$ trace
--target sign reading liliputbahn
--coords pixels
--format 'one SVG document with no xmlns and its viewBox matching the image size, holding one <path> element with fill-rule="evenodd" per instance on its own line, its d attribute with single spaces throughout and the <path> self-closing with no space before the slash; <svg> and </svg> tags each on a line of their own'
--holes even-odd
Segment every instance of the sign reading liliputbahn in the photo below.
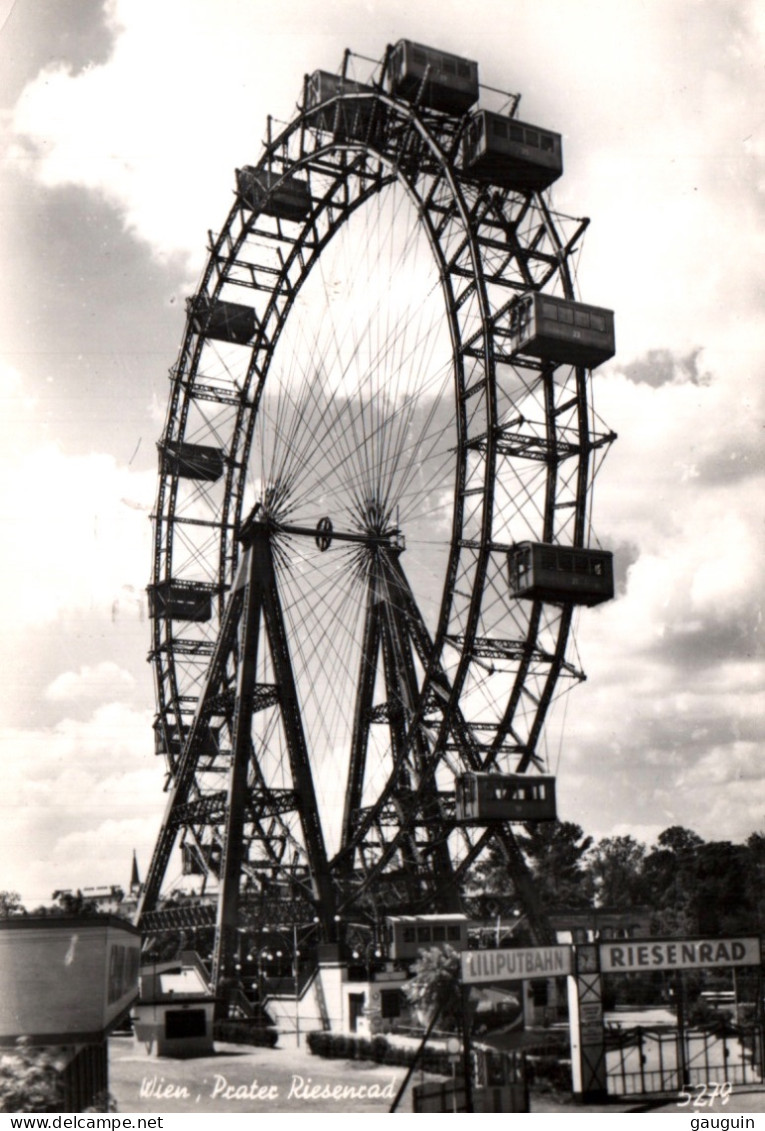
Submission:
<svg viewBox="0 0 765 1131">
<path fill-rule="evenodd" d="M 548 946 L 535 948 L 463 951 L 461 955 L 463 983 L 469 984 L 507 980 L 520 980 L 550 976 L 554 977 L 570 974 L 572 970 L 571 951 L 570 946 Z"/>
<path fill-rule="evenodd" d="M 603 973 L 630 971 L 641 971 L 709 967 L 723 967 L 759 965 L 761 960 L 760 943 L 758 937 L 738 938 L 656 940 L 608 942 L 600 945 L 600 966 Z"/>
</svg>

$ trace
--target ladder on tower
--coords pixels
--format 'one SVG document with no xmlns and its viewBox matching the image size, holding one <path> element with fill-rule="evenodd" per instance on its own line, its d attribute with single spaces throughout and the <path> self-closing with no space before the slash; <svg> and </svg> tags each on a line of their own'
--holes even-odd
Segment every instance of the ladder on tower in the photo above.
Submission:
<svg viewBox="0 0 765 1131">
<path fill-rule="evenodd" d="M 321 974 L 321 966 L 316 969 L 314 976 L 314 987 L 323 1031 L 329 1031 L 331 1027 L 330 1019 L 325 998 Z"/>
</svg>

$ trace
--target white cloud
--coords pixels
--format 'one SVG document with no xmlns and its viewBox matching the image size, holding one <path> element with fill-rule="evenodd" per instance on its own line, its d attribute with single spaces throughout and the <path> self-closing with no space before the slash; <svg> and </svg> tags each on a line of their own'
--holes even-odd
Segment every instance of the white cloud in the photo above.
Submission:
<svg viewBox="0 0 765 1131">
<path fill-rule="evenodd" d="M 162 791 L 163 765 L 153 752 L 152 714 L 114 702 L 99 705 L 86 720 L 65 719 L 50 728 L 0 730 L 0 756 L 5 771 L 2 803 L 3 885 L 20 891 L 28 903 L 48 899 L 55 887 L 74 887 L 125 880 L 133 846 L 144 861 L 149 857 L 165 799 Z"/>
<path fill-rule="evenodd" d="M 762 395 L 751 371 L 718 351 L 705 351 L 698 360 L 703 382 L 674 380 L 657 386 L 629 381 L 615 369 L 595 376 L 597 408 L 620 435 L 594 487 L 596 532 L 618 552 L 630 554 L 625 590 L 615 602 L 581 613 L 577 640 L 588 683 L 572 692 L 565 717 L 558 708 L 547 721 L 550 735 L 562 728 L 561 795 L 564 814 L 599 835 L 611 835 L 609 817 L 623 827 L 685 825 L 708 839 L 743 838 L 762 824 L 760 789 L 754 781 L 748 793 L 733 771 L 761 740 L 765 675 L 760 641 L 762 589 L 759 566 L 764 546 L 759 500 L 765 492 L 765 477 L 758 457 Z"/>
<path fill-rule="evenodd" d="M 594 378 L 598 408 L 620 435 L 595 485 L 595 530 L 611 547 L 631 556 L 626 591 L 616 602 L 581 618 L 580 644 L 586 670 L 611 686 L 621 683 L 626 702 L 641 679 L 638 658 L 644 652 L 660 665 L 675 660 L 675 678 L 692 681 L 695 668 L 755 654 L 762 595 L 759 565 L 765 546 L 758 502 L 765 492 L 765 474 L 758 458 L 761 396 L 748 373 L 715 357 L 722 369 L 711 371 L 704 383 L 634 384 L 616 372 Z M 749 406 L 743 413 L 740 406 L 748 397 Z"/>
<path fill-rule="evenodd" d="M 114 0 L 108 8 L 117 35 L 110 60 L 74 75 L 61 64 L 47 68 L 26 88 L 15 110 L 16 161 L 27 161 L 46 185 L 80 184 L 100 192 L 122 209 L 127 226 L 163 255 L 179 249 L 199 258 L 207 227 L 222 222 L 231 200 L 232 169 L 259 156 L 267 114 L 291 118 L 306 71 L 337 68 L 345 46 L 379 58 L 393 31 L 479 58 L 483 82 L 497 87 L 509 82 L 524 91 L 523 111 L 565 131 L 567 176 L 555 190 L 563 208 L 596 217 L 582 271 L 596 280 L 599 301 L 616 303 L 627 350 L 633 353 L 645 339 L 646 318 L 660 341 L 695 340 L 695 310 L 717 304 L 723 280 L 730 305 L 732 284 L 738 301 L 747 298 L 747 279 L 757 270 L 756 173 L 763 128 L 752 113 L 760 81 L 756 4 L 689 4 L 678 0 L 648 10 L 636 0 L 608 7 L 599 2 L 564 3 L 552 0 L 526 7 L 509 40 L 496 31 L 506 25 L 505 5 L 485 1 L 434 30 L 430 5 L 419 11 L 400 3 L 326 6 L 298 0 L 276 11 L 262 0 L 222 0 L 218 3 L 167 0 L 160 6 L 139 0 Z M 679 284 L 671 303 L 666 301 L 668 278 Z M 679 282 L 683 275 L 694 277 L 693 294 Z M 615 254 L 625 270 L 613 271 Z"/>
<path fill-rule="evenodd" d="M 4 408 L 0 434 L 0 517 L 4 534 L 3 584 L 0 590 L 0 612 L 7 630 L 52 620 L 65 610 L 98 610 L 108 615 L 115 602 L 126 604 L 126 594 L 140 594 L 145 587 L 151 555 L 151 527 L 146 513 L 151 509 L 156 483 L 154 473 L 130 471 L 105 452 L 69 456 L 52 444 L 40 444 L 31 439 L 35 403 L 25 395 L 21 377 L 6 370 Z"/>
<path fill-rule="evenodd" d="M 97 191 L 119 206 L 128 228 L 150 243 L 160 256 L 177 251 L 201 252 L 212 217 L 223 218 L 230 204 L 234 165 L 252 161 L 260 149 L 267 113 L 290 113 L 299 92 L 305 67 L 293 56 L 292 66 L 284 67 L 289 40 L 276 32 L 281 51 L 276 52 L 268 31 L 274 13 L 262 4 L 233 0 L 219 4 L 179 0 L 167 0 L 160 6 L 138 0 L 113 0 L 108 9 L 117 34 L 113 53 L 107 62 L 73 75 L 63 63 L 45 68 L 23 93 L 15 110 L 15 134 L 22 140 L 11 156 L 21 164 L 28 162 L 45 185 L 78 184 Z"/>
<path fill-rule="evenodd" d="M 690 788 L 707 787 L 711 784 L 717 787 L 739 783 L 757 790 L 761 803 L 765 802 L 765 781 L 763 781 L 761 751 L 755 743 L 747 742 L 736 742 L 724 749 L 713 746 L 681 780 L 680 785 Z M 759 696 L 760 710 L 765 706 L 765 692 Z"/>
<path fill-rule="evenodd" d="M 64 835 L 49 845 L 41 841 L 36 833 L 28 840 L 24 841 L 25 831 L 21 825 L 17 830 L 15 843 L 6 856 L 5 876 L 13 878 L 12 890 L 19 890 L 28 910 L 50 903 L 53 891 L 116 884 L 127 890 L 131 873 L 132 853 L 136 850 L 141 878 L 145 875 L 159 824 L 159 815 L 149 814 L 125 819 L 108 819 L 84 829 Z"/>
<path fill-rule="evenodd" d="M 105 661 L 95 666 L 84 665 L 76 672 L 70 671 L 60 674 L 43 692 L 45 698 L 54 701 L 63 701 L 87 698 L 96 698 L 107 699 L 123 690 L 134 686 L 135 680 L 130 674 L 112 661 Z"/>
<path fill-rule="evenodd" d="M 653 846 L 656 842 L 659 835 L 664 830 L 665 826 L 661 825 L 621 825 L 617 824 L 609 831 L 608 835 L 613 837 L 630 836 L 648 846 Z"/>
</svg>

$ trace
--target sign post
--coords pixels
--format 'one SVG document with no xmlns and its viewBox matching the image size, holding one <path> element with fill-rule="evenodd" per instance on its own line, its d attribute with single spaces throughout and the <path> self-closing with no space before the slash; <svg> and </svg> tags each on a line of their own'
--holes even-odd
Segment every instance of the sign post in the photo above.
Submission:
<svg viewBox="0 0 765 1131">
<path fill-rule="evenodd" d="M 597 947 L 560 945 L 525 949 L 465 951 L 461 955 L 464 984 L 475 984 L 567 976 L 568 991 L 573 1091 L 576 1099 L 598 1101 L 607 1096 L 603 1029 L 602 992 Z"/>
<path fill-rule="evenodd" d="M 469 1009 L 469 993 L 463 977 L 461 988 L 462 1006 L 462 1038 L 465 1103 L 465 1112 L 474 1112 L 472 1080 L 471 1029 L 471 1021 Z"/>
<path fill-rule="evenodd" d="M 756 937 L 726 938 L 625 939 L 574 946 L 555 946 L 508 950 L 464 951 L 461 956 L 464 985 L 567 976 L 573 1091 L 576 1100 L 596 1102 L 607 1098 L 607 1072 L 604 1037 L 602 975 L 671 970 L 681 979 L 683 970 L 695 968 L 736 968 L 761 965 L 760 939 Z M 681 1045 L 684 1039 L 683 1002 L 678 1000 L 678 1021 Z M 685 1078 L 685 1049 L 678 1047 L 678 1067 Z"/>
<path fill-rule="evenodd" d="M 596 1102 L 605 1100 L 607 1096 L 607 1084 L 603 1021 L 602 982 L 599 960 L 598 949 L 595 945 L 577 945 L 575 952 L 575 972 L 568 979 L 569 1022 L 572 1069 L 572 1089 L 575 1098 L 582 1102 Z"/>
</svg>

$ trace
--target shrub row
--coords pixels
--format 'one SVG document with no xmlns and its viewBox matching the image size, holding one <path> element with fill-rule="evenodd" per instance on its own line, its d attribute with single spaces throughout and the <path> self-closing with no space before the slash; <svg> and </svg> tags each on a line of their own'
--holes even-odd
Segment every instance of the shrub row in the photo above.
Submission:
<svg viewBox="0 0 765 1131">
<path fill-rule="evenodd" d="M 260 1022 L 244 1018 L 242 1019 L 225 1019 L 214 1022 L 213 1035 L 215 1040 L 236 1044 L 242 1044 L 256 1046 L 276 1047 L 278 1039 L 278 1030 L 270 1026 L 265 1026 Z"/>
<path fill-rule="evenodd" d="M 384 1065 L 409 1067 L 414 1060 L 417 1050 L 413 1047 L 398 1045 L 380 1035 L 369 1037 L 322 1031 L 312 1031 L 307 1034 L 308 1047 L 313 1054 L 321 1057 L 363 1060 L 371 1060 Z M 446 1052 L 426 1047 L 418 1064 L 423 1070 L 434 1074 L 451 1075 L 451 1066 Z"/>
<path fill-rule="evenodd" d="M 307 1034 L 308 1047 L 313 1054 L 321 1057 L 363 1060 L 370 1060 L 387 1065 L 409 1067 L 412 1063 L 417 1051 L 414 1047 L 394 1044 L 381 1035 L 367 1037 L 321 1031 L 312 1031 Z M 563 1093 L 570 1092 L 572 1087 L 570 1058 L 553 1053 L 526 1056 L 527 1083 L 537 1091 Z M 430 1048 L 426 1048 L 418 1066 L 428 1073 L 451 1076 L 451 1063 L 445 1051 Z"/>
</svg>

